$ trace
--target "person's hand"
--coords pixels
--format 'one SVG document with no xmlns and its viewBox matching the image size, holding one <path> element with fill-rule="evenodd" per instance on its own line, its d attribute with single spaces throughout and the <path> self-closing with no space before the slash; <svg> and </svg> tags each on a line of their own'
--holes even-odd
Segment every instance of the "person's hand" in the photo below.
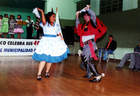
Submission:
<svg viewBox="0 0 140 96">
<path fill-rule="evenodd" d="M 36 7 L 38 11 L 42 12 L 43 10 L 39 8 Z"/>
<path fill-rule="evenodd" d="M 64 38 L 61 38 L 61 40 L 64 40 Z"/>
<path fill-rule="evenodd" d="M 87 5 L 89 6 L 85 7 L 85 10 L 89 9 L 91 5 Z"/>
<path fill-rule="evenodd" d="M 79 14 L 80 12 L 79 10 L 76 14 L 76 18 L 79 18 Z"/>
</svg>

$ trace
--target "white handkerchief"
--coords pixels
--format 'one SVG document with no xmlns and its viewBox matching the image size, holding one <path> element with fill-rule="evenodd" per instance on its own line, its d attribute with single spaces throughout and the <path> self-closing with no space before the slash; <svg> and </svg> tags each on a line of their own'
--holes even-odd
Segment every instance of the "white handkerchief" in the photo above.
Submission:
<svg viewBox="0 0 140 96">
<path fill-rule="evenodd" d="M 85 12 L 86 12 L 85 8 L 87 7 L 84 7 L 81 11 L 80 9 L 80 13 Z M 76 13 L 77 14 L 79 11 L 76 12 Z M 85 5 L 88 6 L 90 5 Z"/>
<path fill-rule="evenodd" d="M 86 12 L 85 8 L 84 7 L 81 11 L 80 9 L 80 13 L 85 12 Z"/>
<path fill-rule="evenodd" d="M 36 7 L 33 11 L 33 12 L 36 16 L 36 17 L 40 18 L 39 12 L 38 11 Z"/>
</svg>

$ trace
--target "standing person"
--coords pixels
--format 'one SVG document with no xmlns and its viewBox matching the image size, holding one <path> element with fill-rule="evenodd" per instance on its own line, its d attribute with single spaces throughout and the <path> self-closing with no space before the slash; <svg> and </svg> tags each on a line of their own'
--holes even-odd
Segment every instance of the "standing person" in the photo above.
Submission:
<svg viewBox="0 0 140 96">
<path fill-rule="evenodd" d="M 8 24 L 9 21 L 8 14 L 5 14 L 3 20 L 2 18 L 2 22 L 1 33 L 3 33 L 5 39 L 7 36 L 8 31 L 9 32 L 8 28 L 9 30 L 9 22 Z"/>
<path fill-rule="evenodd" d="M 67 54 L 69 53 L 69 50 L 65 43 L 63 38 L 60 32 L 61 32 L 60 26 L 55 23 L 54 24 L 55 18 L 55 13 L 51 12 L 48 12 L 50 13 L 44 15 L 44 14 L 43 10 L 42 10 L 38 8 L 36 9 L 41 12 L 42 18 L 42 23 L 41 21 L 40 25 L 43 29 L 44 35 L 41 39 L 39 44 L 35 52 L 32 57 L 35 60 L 40 61 L 39 66 L 38 72 L 37 75 L 37 80 L 41 81 L 42 80 L 41 77 L 41 73 L 44 67 L 46 62 L 47 62 L 46 71 L 45 77 L 48 78 L 49 78 L 49 73 L 52 63 L 62 62 L 61 61 L 66 58 L 67 58 Z"/>
<path fill-rule="evenodd" d="M 106 45 L 105 48 L 103 48 L 99 49 L 98 53 L 99 51 L 99 57 L 101 57 L 101 49 L 103 54 L 104 53 L 105 53 L 103 57 L 103 60 L 106 60 L 109 53 L 113 53 L 117 46 L 116 40 L 115 42 L 113 39 L 113 35 L 109 35 L 109 41 Z"/>
<path fill-rule="evenodd" d="M 10 15 L 9 24 L 9 33 L 7 33 L 11 35 L 11 38 L 14 38 L 14 30 L 16 21 L 14 17 L 14 15 Z"/>
<path fill-rule="evenodd" d="M 37 20 L 36 18 L 35 28 L 37 31 L 37 39 L 39 39 L 39 34 L 43 34 L 43 30 L 41 26 L 39 24 L 41 21 L 41 19 L 37 17 L 36 16 Z"/>
<path fill-rule="evenodd" d="M 2 26 L 2 21 L 3 17 L 4 16 L 0 15 L 0 38 L 2 38 L 1 28 Z"/>
<path fill-rule="evenodd" d="M 29 16 L 27 16 L 28 20 L 26 20 L 27 26 L 27 39 L 31 39 L 32 37 L 33 29 L 34 25 L 34 21 L 30 19 L 32 18 Z"/>
<path fill-rule="evenodd" d="M 20 34 L 24 32 L 22 28 L 22 25 L 19 25 L 17 24 L 14 30 L 14 33 L 18 33 L 18 38 L 21 38 Z M 22 20 L 20 13 L 17 17 L 16 21 L 19 22 L 17 21 L 22 21 Z"/>
<path fill-rule="evenodd" d="M 83 17 L 86 23 L 82 24 L 80 24 L 80 22 L 78 18 L 79 18 L 79 15 L 80 11 L 77 12 L 76 17 L 76 23 L 77 33 L 80 37 L 80 44 L 82 48 L 83 46 L 82 57 L 81 55 L 82 59 L 82 60 L 85 65 L 87 69 L 87 76 L 84 77 L 87 77 L 88 79 L 90 78 L 94 75 L 95 76 L 93 80 L 90 80 L 90 82 L 100 82 L 101 80 L 101 76 L 98 72 L 95 65 L 94 66 L 93 60 L 98 60 L 98 59 L 94 51 L 95 51 L 96 47 L 97 49 L 96 42 L 94 42 L 98 39 L 96 38 L 99 38 L 105 33 L 107 29 L 105 25 L 97 18 L 96 17 L 95 13 L 90 9 L 89 10 L 90 5 L 89 5 L 82 10 L 86 10 L 83 12 L 82 11 Z"/>
</svg>

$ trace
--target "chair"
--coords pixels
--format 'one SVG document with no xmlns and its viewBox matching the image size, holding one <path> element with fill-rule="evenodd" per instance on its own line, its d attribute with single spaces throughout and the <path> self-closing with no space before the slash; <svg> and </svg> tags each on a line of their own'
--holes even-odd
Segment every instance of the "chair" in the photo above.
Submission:
<svg viewBox="0 0 140 96">
<path fill-rule="evenodd" d="M 108 53 L 107 60 L 105 61 L 109 62 L 110 58 L 110 55 L 113 55 L 114 59 L 115 62 L 115 57 L 114 52 L 112 53 Z M 107 55 L 107 54 L 106 53 L 106 55 Z"/>
<path fill-rule="evenodd" d="M 99 57 L 99 52 L 98 53 L 99 64 L 100 63 L 101 63 L 102 54 L 102 50 L 100 50 L 101 52 L 101 57 Z M 99 50 L 98 48 L 97 51 L 100 51 Z"/>
<path fill-rule="evenodd" d="M 113 55 L 114 59 L 115 62 L 115 57 L 114 52 L 112 53 L 108 53 L 108 57 L 107 54 L 106 55 L 107 58 L 106 61 L 109 62 L 110 56 L 111 55 Z M 100 57 L 99 56 L 99 52 L 98 52 L 98 55 L 99 63 L 101 63 L 101 59 L 102 57 Z M 102 52 L 103 51 L 98 49 L 98 51 L 100 51 L 101 51 L 101 56 L 102 56 Z M 104 52 L 106 53 L 108 52 Z"/>
<path fill-rule="evenodd" d="M 99 63 L 101 63 L 102 55 L 102 51 L 104 51 L 99 49 L 105 49 L 103 48 L 97 48 L 96 50 L 98 51 L 98 55 Z M 101 51 L 101 57 L 99 57 L 99 51 Z"/>
</svg>

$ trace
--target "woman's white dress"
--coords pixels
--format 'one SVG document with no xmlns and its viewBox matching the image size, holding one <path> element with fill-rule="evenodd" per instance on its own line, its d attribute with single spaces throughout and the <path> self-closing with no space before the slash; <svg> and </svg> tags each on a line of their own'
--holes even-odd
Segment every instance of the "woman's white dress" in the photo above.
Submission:
<svg viewBox="0 0 140 96">
<path fill-rule="evenodd" d="M 45 61 L 49 63 L 55 63 L 60 62 L 64 59 L 68 57 L 68 55 L 67 57 L 68 53 L 70 53 L 70 52 L 67 46 L 64 41 L 63 39 L 62 41 L 60 36 L 57 36 L 58 33 L 59 35 L 61 28 L 60 30 L 60 26 L 54 23 L 54 26 L 52 26 L 47 22 L 45 26 L 41 23 L 40 24 L 40 25 L 43 29 L 44 35 L 41 39 L 39 44 L 35 52 L 32 57 L 34 60 L 41 61 Z"/>
</svg>

